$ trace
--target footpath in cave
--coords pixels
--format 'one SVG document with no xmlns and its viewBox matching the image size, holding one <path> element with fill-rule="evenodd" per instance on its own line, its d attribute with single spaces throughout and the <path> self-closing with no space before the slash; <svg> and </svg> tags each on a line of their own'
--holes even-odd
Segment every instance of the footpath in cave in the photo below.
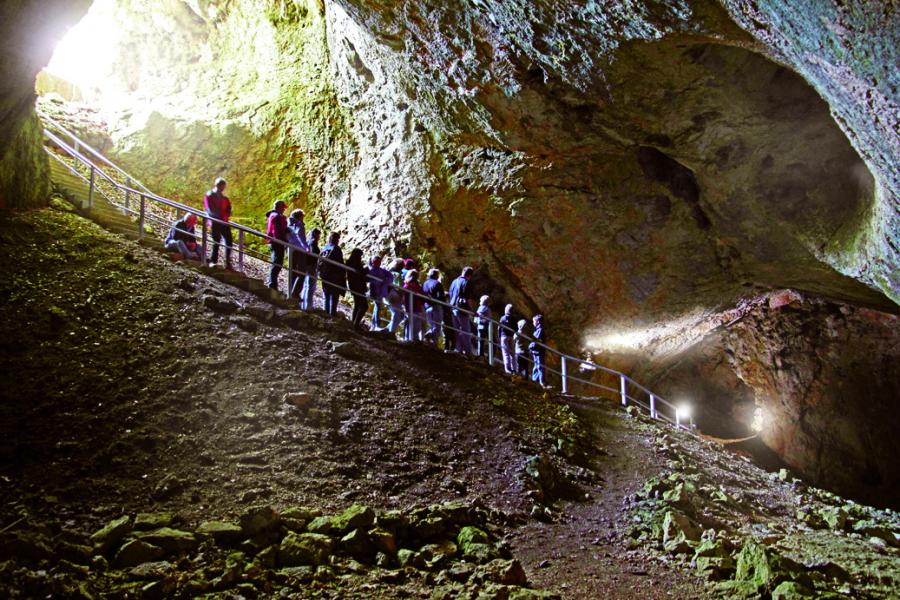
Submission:
<svg viewBox="0 0 900 600">
<path fill-rule="evenodd" d="M 900 592 L 900 519 L 896 512 L 867 507 L 807 485 L 785 470 L 769 473 L 742 457 L 603 399 L 566 398 L 505 377 L 479 362 L 353 332 L 346 320 L 273 308 L 256 297 L 167 258 L 157 249 L 107 232 L 55 199 L 51 208 L 0 216 L 0 292 L 3 296 L 0 407 L 0 590 L 3 597 L 142 598 L 890 598 Z"/>
</svg>

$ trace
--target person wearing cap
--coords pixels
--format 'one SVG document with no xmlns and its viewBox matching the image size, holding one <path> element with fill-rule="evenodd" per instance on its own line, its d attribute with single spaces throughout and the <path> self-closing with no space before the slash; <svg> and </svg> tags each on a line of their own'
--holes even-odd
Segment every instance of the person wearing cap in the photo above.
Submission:
<svg viewBox="0 0 900 600">
<path fill-rule="evenodd" d="M 196 241 L 195 227 L 197 220 L 197 216 L 192 213 L 188 213 L 172 225 L 165 241 L 164 245 L 167 250 L 178 252 L 186 259 L 200 260 L 201 256 L 200 248 Z"/>
<path fill-rule="evenodd" d="M 287 206 L 284 201 L 279 200 L 274 203 L 272 210 L 266 213 L 268 242 L 271 249 L 271 265 L 267 284 L 269 288 L 277 290 L 279 286 L 278 277 L 283 267 L 288 231 L 287 220 L 284 214 Z"/>
<path fill-rule="evenodd" d="M 230 200 L 224 193 L 226 182 L 223 178 L 217 178 L 213 188 L 207 192 L 204 198 L 204 208 L 208 216 L 213 219 L 211 226 L 211 232 L 213 243 L 213 248 L 210 260 L 211 266 L 217 263 L 220 243 L 225 245 L 225 268 L 231 271 L 231 256 L 233 243 L 231 229 L 228 225 L 232 211 Z"/>
<path fill-rule="evenodd" d="M 533 341 L 529 344 L 529 348 L 533 362 L 532 375 L 532 380 L 538 383 L 544 388 L 548 387 L 545 381 L 545 369 L 546 337 L 543 326 L 543 320 L 542 315 L 538 314 L 533 317 L 533 331 L 532 335 Z"/>
</svg>

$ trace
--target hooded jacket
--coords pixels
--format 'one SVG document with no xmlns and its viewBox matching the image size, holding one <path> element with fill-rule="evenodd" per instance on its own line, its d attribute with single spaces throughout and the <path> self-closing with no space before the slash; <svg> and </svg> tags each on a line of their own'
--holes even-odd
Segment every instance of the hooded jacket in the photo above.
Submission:
<svg viewBox="0 0 900 600">
<path fill-rule="evenodd" d="M 195 230 L 194 226 L 187 225 L 187 215 L 174 223 L 167 236 L 165 242 L 178 241 L 184 242 L 189 248 L 196 244 Z"/>
</svg>

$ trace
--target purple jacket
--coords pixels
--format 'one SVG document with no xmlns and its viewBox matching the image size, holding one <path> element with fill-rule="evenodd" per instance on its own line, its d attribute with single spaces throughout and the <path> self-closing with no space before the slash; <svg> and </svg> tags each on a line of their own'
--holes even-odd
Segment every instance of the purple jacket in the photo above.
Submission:
<svg viewBox="0 0 900 600">
<path fill-rule="evenodd" d="M 372 299 L 376 300 L 380 300 L 387 297 L 390 289 L 390 285 L 393 281 L 393 276 L 391 272 L 381 267 L 369 267 L 369 294 Z"/>
</svg>

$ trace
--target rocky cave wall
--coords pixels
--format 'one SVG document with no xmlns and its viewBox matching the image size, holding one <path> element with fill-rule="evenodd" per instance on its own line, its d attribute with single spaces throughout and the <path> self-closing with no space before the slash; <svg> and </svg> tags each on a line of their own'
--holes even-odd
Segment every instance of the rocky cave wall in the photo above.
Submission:
<svg viewBox="0 0 900 600">
<path fill-rule="evenodd" d="M 402 2 L 289 0 L 167 1 L 162 7 L 121 0 L 117 8 L 124 39 L 114 79 L 122 95 L 110 121 L 112 149 L 121 161 L 158 192 L 195 202 L 214 176 L 228 177 L 239 220 L 259 226 L 264 210 L 276 197 L 307 208 L 313 224 L 346 230 L 348 244 L 391 253 L 414 254 L 454 270 L 467 263 L 479 266 L 479 285 L 499 303 L 512 300 L 524 313 L 546 312 L 557 344 L 576 352 L 586 340 L 575 332 L 637 329 L 698 311 L 717 311 L 774 288 L 789 287 L 844 303 L 896 313 L 897 301 L 896 64 L 896 17 L 891 3 L 794 3 L 691 0 L 656 2 Z M 726 390 L 761 405 L 787 425 L 766 440 L 796 468 L 822 480 L 827 462 L 839 454 L 860 465 L 871 448 L 856 442 L 863 420 L 851 427 L 813 425 L 808 382 L 798 375 L 779 382 L 778 402 L 764 377 L 780 337 L 748 332 L 687 349 L 692 398 L 715 407 Z M 658 356 L 641 370 L 664 396 L 683 381 L 658 375 L 672 358 Z M 783 327 L 811 343 L 819 334 L 773 312 L 760 332 Z M 823 379 L 854 370 L 829 354 L 811 357 Z M 854 404 L 867 401 L 861 393 L 839 395 L 823 387 L 820 395 Z M 857 373 L 890 374 L 891 362 L 877 360 Z M 828 428 L 828 451 L 813 451 L 815 433 Z M 887 358 L 890 334 L 881 347 L 861 349 Z M 806 318 L 824 328 L 826 313 L 813 311 Z M 888 375 L 880 398 L 895 398 Z M 803 444 L 784 444 L 794 431 Z M 848 330 L 866 328 L 852 318 Z"/>
<path fill-rule="evenodd" d="M 38 73 L 49 61 L 55 46 L 67 27 L 75 23 L 87 9 L 91 0 L 47 0 L 42 2 L 28 1 L 4 2 L 0 7 L 0 208 L 21 208 L 46 204 L 50 192 L 47 159 L 41 147 L 42 126 L 34 115 L 35 91 L 35 80 Z"/>
</svg>

